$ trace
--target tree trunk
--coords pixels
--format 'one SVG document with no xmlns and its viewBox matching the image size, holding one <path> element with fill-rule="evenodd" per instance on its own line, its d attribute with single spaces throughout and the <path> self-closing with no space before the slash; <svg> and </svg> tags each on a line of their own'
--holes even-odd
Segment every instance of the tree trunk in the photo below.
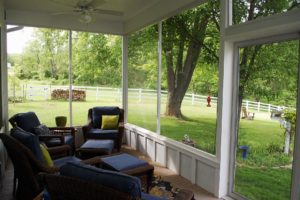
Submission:
<svg viewBox="0 0 300 200">
<path fill-rule="evenodd" d="M 177 118 L 182 118 L 181 107 L 182 100 L 183 98 L 174 92 L 169 92 L 168 95 L 168 102 L 166 106 L 166 110 L 165 115 L 169 116 L 173 116 Z"/>
<path fill-rule="evenodd" d="M 180 29 L 177 34 L 179 39 L 175 42 L 175 38 L 176 33 L 171 31 L 166 34 L 166 41 L 163 46 L 166 58 L 167 72 L 168 96 L 168 100 L 166 106 L 166 110 L 165 115 L 174 117 L 179 118 L 183 118 L 181 110 L 181 105 L 186 92 L 188 88 L 199 57 L 202 48 L 206 30 L 208 23 L 210 15 L 203 15 L 202 18 L 199 16 L 195 17 L 193 24 L 190 36 L 185 26 L 184 28 L 184 22 L 180 22 L 176 21 L 177 25 Z M 174 46 L 177 46 L 177 49 L 173 50 Z M 171 21 L 170 26 L 174 26 Z M 176 61 L 173 59 L 176 55 Z M 187 48 L 185 52 L 185 47 Z M 186 53 L 186 56 L 183 55 Z"/>
</svg>

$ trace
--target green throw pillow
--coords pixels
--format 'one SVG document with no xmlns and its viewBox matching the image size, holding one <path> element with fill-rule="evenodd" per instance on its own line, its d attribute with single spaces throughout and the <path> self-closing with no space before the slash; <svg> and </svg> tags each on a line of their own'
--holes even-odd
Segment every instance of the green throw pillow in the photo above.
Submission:
<svg viewBox="0 0 300 200">
<path fill-rule="evenodd" d="M 102 124 L 101 128 L 105 130 L 117 129 L 118 127 L 119 115 L 102 115 Z"/>
<path fill-rule="evenodd" d="M 52 159 L 48 151 L 44 145 L 42 144 L 40 144 L 40 147 L 44 161 L 45 161 L 45 165 L 48 166 L 54 166 Z"/>
</svg>

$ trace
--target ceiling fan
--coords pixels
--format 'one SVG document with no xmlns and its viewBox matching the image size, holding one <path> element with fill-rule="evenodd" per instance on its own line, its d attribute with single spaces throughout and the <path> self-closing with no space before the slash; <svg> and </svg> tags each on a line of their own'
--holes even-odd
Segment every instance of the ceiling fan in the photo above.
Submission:
<svg viewBox="0 0 300 200">
<path fill-rule="evenodd" d="M 51 1 L 73 8 L 71 9 L 66 11 L 55 13 L 54 14 L 54 15 L 73 14 L 80 14 L 80 16 L 78 20 L 83 23 L 90 23 L 92 20 L 92 15 L 95 14 L 109 15 L 118 16 L 123 16 L 123 12 L 122 12 L 111 10 L 104 9 L 98 8 L 107 1 L 103 0 L 63 0 L 65 1 L 59 0 L 51 0 Z"/>
</svg>

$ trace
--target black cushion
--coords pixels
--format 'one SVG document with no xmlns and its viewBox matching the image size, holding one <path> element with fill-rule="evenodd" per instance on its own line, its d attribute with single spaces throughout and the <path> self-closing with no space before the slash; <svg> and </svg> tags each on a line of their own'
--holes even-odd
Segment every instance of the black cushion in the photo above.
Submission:
<svg viewBox="0 0 300 200">
<path fill-rule="evenodd" d="M 120 109 L 117 107 L 107 107 L 103 106 L 105 107 L 96 107 L 92 108 L 92 116 L 93 124 L 93 128 L 101 128 L 102 122 L 102 115 L 120 115 Z"/>
<path fill-rule="evenodd" d="M 15 127 L 11 129 L 11 136 L 18 140 L 20 142 L 32 151 L 32 152 L 39 161 L 43 163 L 44 161 L 44 159 L 43 159 L 40 147 L 40 144 L 37 136 L 29 132 L 27 132 L 18 127 Z"/>
<path fill-rule="evenodd" d="M 34 112 L 29 112 L 25 113 L 20 113 L 15 116 L 14 120 L 19 127 L 28 132 L 34 133 L 34 128 L 40 125 L 41 124 L 38 118 Z"/>
<path fill-rule="evenodd" d="M 46 135 L 51 133 L 48 127 L 42 124 L 41 124 L 36 127 L 34 127 L 34 133 L 37 135 Z"/>
<path fill-rule="evenodd" d="M 60 169 L 60 174 L 66 176 L 78 178 L 87 181 L 102 185 L 108 187 L 113 188 L 119 191 L 126 193 L 130 195 L 134 198 L 140 198 L 141 196 L 141 185 L 140 180 L 136 177 L 131 176 L 121 173 L 108 170 L 105 170 L 91 166 L 80 163 L 66 163 L 68 164 L 62 166 Z"/>
</svg>

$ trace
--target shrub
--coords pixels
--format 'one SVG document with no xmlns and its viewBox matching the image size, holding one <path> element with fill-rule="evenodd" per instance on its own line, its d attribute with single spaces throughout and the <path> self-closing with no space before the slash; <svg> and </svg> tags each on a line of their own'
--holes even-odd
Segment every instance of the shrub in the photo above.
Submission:
<svg viewBox="0 0 300 200">
<path fill-rule="evenodd" d="M 25 101 L 25 99 L 23 97 L 19 96 L 15 97 L 8 97 L 8 102 L 11 103 L 21 103 Z"/>
<path fill-rule="evenodd" d="M 51 92 L 51 99 L 54 100 L 68 100 L 69 98 L 69 90 L 56 89 Z M 86 99 L 86 92 L 81 90 L 72 90 L 72 100 L 75 101 L 85 101 Z"/>
</svg>

